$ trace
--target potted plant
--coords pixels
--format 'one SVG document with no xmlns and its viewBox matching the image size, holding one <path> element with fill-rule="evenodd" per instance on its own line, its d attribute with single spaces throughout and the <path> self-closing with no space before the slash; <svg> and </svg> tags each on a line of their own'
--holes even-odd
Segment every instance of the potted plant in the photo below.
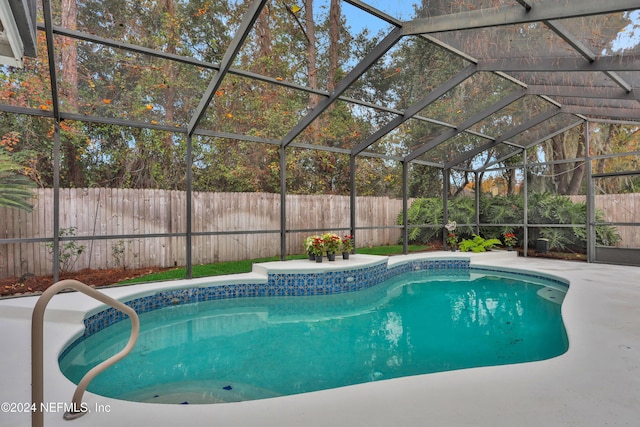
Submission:
<svg viewBox="0 0 640 427">
<path fill-rule="evenodd" d="M 311 260 L 315 260 L 315 255 L 313 250 L 314 246 L 314 240 L 321 236 L 311 235 L 313 236 L 309 236 L 304 239 L 304 248 L 308 255 L 310 261 Z"/>
<path fill-rule="evenodd" d="M 349 259 L 349 255 L 353 250 L 354 246 L 353 245 L 353 236 L 351 235 L 345 235 L 342 239 L 342 253 L 343 259 Z"/>
<path fill-rule="evenodd" d="M 318 262 L 322 262 L 323 254 L 325 250 L 325 243 L 324 239 L 320 236 L 312 236 L 313 240 L 311 244 L 311 251 L 315 257 L 315 261 Z"/>
<path fill-rule="evenodd" d="M 462 252 L 466 252 L 470 251 L 475 252 L 485 252 L 489 250 L 494 246 L 501 244 L 500 240 L 495 238 L 485 239 L 478 235 L 474 234 L 472 239 L 465 239 L 461 241 L 460 245 L 460 249 Z"/>
<path fill-rule="evenodd" d="M 458 239 L 455 233 L 451 232 L 449 232 L 447 236 L 447 244 L 449 247 L 451 251 L 455 251 L 457 246 L 458 240 Z"/>
<path fill-rule="evenodd" d="M 322 236 L 322 238 L 324 241 L 324 248 L 327 253 L 327 258 L 331 261 L 335 261 L 335 254 L 340 248 L 341 244 L 341 240 L 339 236 L 333 233 L 327 233 Z"/>
<path fill-rule="evenodd" d="M 514 246 L 517 244 L 517 238 L 514 233 L 510 232 L 504 232 L 503 237 L 504 243 L 507 247 L 509 251 L 512 251 Z"/>
<path fill-rule="evenodd" d="M 451 251 L 455 251 L 458 241 L 458 239 L 455 233 L 455 228 L 456 230 L 457 225 L 455 221 L 446 223 L 445 228 L 448 232 L 446 241 Z"/>
</svg>

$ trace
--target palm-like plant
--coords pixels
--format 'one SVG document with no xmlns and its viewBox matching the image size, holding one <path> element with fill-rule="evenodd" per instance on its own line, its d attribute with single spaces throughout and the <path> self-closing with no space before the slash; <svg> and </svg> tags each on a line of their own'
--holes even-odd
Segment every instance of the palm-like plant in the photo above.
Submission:
<svg viewBox="0 0 640 427">
<path fill-rule="evenodd" d="M 419 226 L 410 229 L 408 237 L 411 242 L 427 243 L 436 237 L 441 231 L 441 227 L 418 227 L 424 225 L 437 225 L 442 224 L 443 210 L 442 200 L 434 198 L 419 198 L 412 203 L 407 212 L 408 224 Z M 398 224 L 402 224 L 402 212 L 398 217 Z"/>
<path fill-rule="evenodd" d="M 529 205 L 529 217 L 530 223 L 543 224 L 574 224 L 579 225 L 587 223 L 587 208 L 584 202 L 573 203 L 569 197 L 547 193 L 537 193 L 530 196 Z M 587 236 L 586 227 L 577 226 L 568 228 L 540 228 L 537 234 L 534 229 L 530 234 L 530 239 L 534 240 L 540 237 L 548 238 L 550 249 L 563 250 L 573 248 L 585 248 Z M 613 246 L 621 239 L 614 227 L 599 224 L 596 228 L 596 244 L 609 245 Z M 602 211 L 596 210 L 596 222 L 601 222 L 605 219 Z"/>
<path fill-rule="evenodd" d="M 569 249 L 573 250 L 586 248 L 586 233 L 587 211 L 585 203 L 573 203 L 569 197 L 547 193 L 534 193 L 529 196 L 528 224 L 575 224 L 575 227 L 530 227 L 528 237 L 531 244 L 541 237 L 549 239 L 549 249 L 564 250 Z M 417 227 L 411 229 L 409 236 L 410 242 L 427 243 L 441 235 L 442 227 L 419 227 L 423 225 L 442 225 L 443 213 L 442 199 L 436 198 L 422 198 L 413 202 L 408 211 L 408 223 Z M 509 196 L 483 196 L 480 205 L 480 222 L 487 224 L 517 224 L 522 222 L 524 217 L 522 197 L 515 195 Z M 458 197 L 451 200 L 449 206 L 449 219 L 460 224 L 475 224 L 475 211 L 473 197 Z M 621 239 L 613 226 L 599 225 L 596 228 L 596 243 L 603 245 L 614 245 Z M 506 233 L 515 233 L 517 238 L 522 239 L 522 235 L 518 237 L 520 231 L 510 226 L 502 227 L 483 227 L 480 233 L 488 239 L 497 238 Z M 471 236 L 473 232 L 470 227 L 458 226 L 458 235 Z M 604 222 L 603 212 L 596 210 L 596 222 Z M 402 216 L 400 215 L 397 222 L 401 224 Z"/>
<path fill-rule="evenodd" d="M 488 224 L 499 224 L 522 223 L 524 217 L 523 212 L 523 200 L 521 196 L 517 195 L 496 196 L 484 195 L 480 200 L 480 222 Z M 481 227 L 481 234 L 489 238 L 499 238 L 506 233 L 520 233 L 511 226 L 498 227 Z"/>
<path fill-rule="evenodd" d="M 20 174 L 20 166 L 13 162 L 10 156 L 4 150 L 0 150 L 0 207 L 9 207 L 24 210 L 30 212 L 34 208 L 27 200 L 33 196 L 32 190 L 34 184 L 25 176 Z"/>
<path fill-rule="evenodd" d="M 475 203 L 474 199 L 470 197 L 461 196 L 453 198 L 449 202 L 449 221 L 455 221 L 458 225 L 457 230 L 457 234 L 461 236 L 471 236 L 475 231 L 473 227 L 465 224 L 475 224 Z"/>
</svg>

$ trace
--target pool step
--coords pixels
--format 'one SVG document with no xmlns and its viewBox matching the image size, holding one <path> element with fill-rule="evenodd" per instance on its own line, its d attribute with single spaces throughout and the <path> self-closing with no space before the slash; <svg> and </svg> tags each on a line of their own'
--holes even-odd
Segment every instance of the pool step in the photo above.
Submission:
<svg viewBox="0 0 640 427">
<path fill-rule="evenodd" d="M 562 303 L 566 294 L 566 293 L 560 290 L 550 287 L 545 287 L 537 291 L 537 295 L 551 302 L 558 304 Z"/>
</svg>

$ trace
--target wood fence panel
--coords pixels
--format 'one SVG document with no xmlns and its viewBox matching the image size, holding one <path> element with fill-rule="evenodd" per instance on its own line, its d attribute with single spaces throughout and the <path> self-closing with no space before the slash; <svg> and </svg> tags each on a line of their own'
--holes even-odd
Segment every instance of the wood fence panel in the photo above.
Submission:
<svg viewBox="0 0 640 427">
<path fill-rule="evenodd" d="M 175 205 L 172 210 L 174 219 L 173 232 L 180 233 L 185 233 L 187 229 L 186 193 L 181 191 L 173 191 L 174 195 Z M 172 239 L 173 245 L 173 255 L 172 260 L 175 265 L 186 265 L 186 237 L 176 237 Z"/>
<path fill-rule="evenodd" d="M 7 244 L 0 244 L 0 278 L 16 276 L 12 265 L 10 270 L 9 257 L 9 250 L 11 249 L 11 245 Z M 0 218 L 6 218 L 6 214 L 4 209 L 0 208 Z"/>
<path fill-rule="evenodd" d="M 90 236 L 95 235 L 94 218 L 94 210 L 89 207 L 91 203 L 88 196 L 88 189 L 78 189 L 77 191 L 69 192 L 66 206 L 63 207 L 71 213 L 68 217 L 67 227 L 74 227 L 74 232 L 76 236 Z M 98 241 L 92 240 L 90 241 L 81 241 L 77 244 L 85 246 L 84 250 L 86 255 L 80 258 L 76 267 L 81 268 L 90 268 L 94 265 L 100 265 L 99 260 L 93 263 L 94 255 L 94 246 Z M 65 244 L 70 242 L 62 242 Z"/>
<path fill-rule="evenodd" d="M 60 189 L 61 228 L 77 227 L 76 235 L 83 236 L 130 235 L 149 233 L 186 233 L 186 193 L 179 191 L 93 188 L 89 189 Z M 280 195 L 260 193 L 216 193 L 194 192 L 192 200 L 192 227 L 194 232 L 202 232 L 279 230 L 280 225 Z M 184 265 L 186 258 L 185 237 L 154 238 L 97 239 L 77 242 L 88 247 L 78 260 L 76 268 L 88 266 L 94 269 L 112 267 L 116 264 L 112 249 L 122 240 L 124 247 L 124 265 L 131 267 Z M 197 264 L 278 255 L 280 250 L 280 233 L 254 233 L 205 236 L 194 236 L 192 240 L 193 262 Z M 350 198 L 346 196 L 287 195 L 286 230 L 329 229 L 343 236 L 350 225 Z M 53 189 L 38 189 L 33 202 L 35 211 L 29 213 L 0 207 L 0 238 L 53 238 Z M 51 257 L 44 243 L 0 244 L 0 277 L 16 277 L 25 273 L 49 274 L 51 270 Z M 402 201 L 383 197 L 356 197 L 356 219 L 358 227 L 395 226 L 397 217 L 402 207 Z M 596 206 L 604 211 L 610 221 L 639 222 L 640 194 L 628 195 L 596 196 Z M 401 234 L 401 229 L 357 230 L 356 243 L 357 247 L 396 244 Z M 289 255 L 303 252 L 303 238 L 312 233 L 304 231 L 288 233 L 286 250 Z M 640 247 L 639 227 L 620 227 L 625 246 Z"/>
<path fill-rule="evenodd" d="M 207 208 L 204 204 L 202 196 L 203 192 L 192 192 L 191 209 L 192 209 L 191 216 L 191 226 L 193 232 L 200 232 L 200 223 L 198 220 L 203 213 L 207 211 Z M 197 236 L 192 236 L 192 245 L 193 251 L 192 262 L 196 265 L 201 263 L 198 257 L 198 253 L 209 251 L 206 242 L 201 242 L 201 239 Z"/>
<path fill-rule="evenodd" d="M 154 190 L 145 190 L 146 196 L 146 202 L 144 206 L 145 210 L 144 218 L 145 222 L 145 233 L 151 234 L 156 232 L 157 224 L 157 220 L 155 212 L 155 207 L 156 203 Z M 157 249 L 155 245 L 157 238 L 144 238 L 144 254 L 145 258 L 150 265 L 161 265 L 157 258 Z"/>
<path fill-rule="evenodd" d="M 165 233 L 170 232 L 171 226 L 171 205 L 169 199 L 171 195 L 170 192 L 160 190 L 156 190 L 159 197 L 157 207 L 160 220 L 159 221 L 159 230 L 164 230 L 159 232 Z M 160 262 L 165 266 L 172 265 L 173 261 L 171 258 L 169 249 L 170 239 L 162 238 L 157 238 L 160 255 Z"/>
<path fill-rule="evenodd" d="M 595 208 L 603 212 L 605 222 L 615 222 L 640 223 L 640 193 L 634 193 L 630 194 L 613 194 L 597 195 L 595 198 Z M 640 248 L 640 226 L 616 226 L 616 229 L 621 238 L 618 247 L 633 248 Z M 572 201 L 577 202 L 585 202 L 586 196 L 571 196 Z"/>
<path fill-rule="evenodd" d="M 53 208 L 54 194 L 53 189 L 43 189 L 38 191 L 37 201 L 37 205 L 34 205 L 34 213 L 38 216 L 39 230 L 32 230 L 33 237 L 44 238 L 53 236 Z M 36 274 L 41 274 L 41 272 L 51 272 L 53 267 L 52 259 L 46 246 L 44 243 L 33 244 L 38 247 L 41 255 L 41 261 L 38 265 L 32 264 L 33 270 L 28 272 Z M 15 272 L 15 277 L 27 272 Z"/>
<path fill-rule="evenodd" d="M 25 262 L 21 267 L 21 271 L 32 271 L 37 268 L 38 258 L 38 250 L 37 245 L 29 244 L 21 244 L 21 252 L 24 252 L 23 258 Z M 38 219 L 38 215 L 27 214 L 25 211 L 24 231 L 20 231 L 26 233 L 30 230 L 37 230 L 38 228 L 37 223 Z"/>
<path fill-rule="evenodd" d="M 125 240 L 125 257 L 123 261 L 125 267 L 138 268 L 143 265 L 140 255 L 141 247 L 140 239 L 133 238 Z M 129 193 L 129 197 L 131 201 L 131 234 L 140 234 L 142 225 L 140 218 L 140 205 L 137 200 L 133 195 L 133 193 Z"/>
<path fill-rule="evenodd" d="M 93 188 L 88 191 L 87 204 L 90 214 L 89 214 L 94 223 L 93 228 L 96 234 L 102 236 L 111 234 L 112 229 L 110 226 L 112 222 L 113 209 L 112 204 L 112 199 L 116 197 L 114 189 L 100 188 Z M 105 240 L 94 240 L 92 243 L 91 252 L 94 259 L 92 265 L 96 268 L 95 266 L 101 266 L 110 267 L 113 265 L 108 263 L 105 254 L 109 242 Z"/>
<path fill-rule="evenodd" d="M 0 277 L 10 277 L 16 275 L 13 260 L 12 251 L 13 253 L 13 244 L 2 244 L 0 247 Z M 11 224 L 10 219 L 12 217 L 14 209 L 4 208 L 0 208 L 0 216 L 2 223 L 0 230 L 2 238 L 13 238 L 12 234 L 16 232 L 10 225 Z"/>
<path fill-rule="evenodd" d="M 20 227 L 18 218 L 22 211 L 12 211 L 8 218 L 9 223 L 9 227 L 12 231 L 10 234 L 12 238 L 20 238 L 22 233 Z M 10 250 L 8 251 L 9 261 L 9 265 L 14 265 L 17 270 L 21 272 L 22 264 L 20 261 L 20 245 L 15 244 L 10 246 Z"/>
</svg>

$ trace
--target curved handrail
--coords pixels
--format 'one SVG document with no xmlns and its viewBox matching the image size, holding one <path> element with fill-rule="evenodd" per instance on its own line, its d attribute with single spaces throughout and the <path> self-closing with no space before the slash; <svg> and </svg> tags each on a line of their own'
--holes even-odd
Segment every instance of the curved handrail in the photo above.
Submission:
<svg viewBox="0 0 640 427">
<path fill-rule="evenodd" d="M 46 289 L 37 301 L 32 314 L 31 348 L 32 370 L 32 403 L 34 407 L 32 414 L 32 427 L 42 427 L 44 420 L 42 408 L 44 400 L 43 377 L 43 325 L 45 308 L 52 297 L 64 289 L 74 289 L 123 312 L 129 316 L 132 324 L 132 332 L 129 340 L 123 350 L 97 365 L 86 373 L 79 383 L 73 396 L 71 406 L 72 411 L 67 411 L 63 417 L 68 420 L 77 418 L 86 413 L 88 408 L 82 406 L 82 397 L 87 386 L 96 376 L 107 368 L 123 358 L 132 350 L 138 337 L 140 326 L 138 315 L 132 308 L 79 281 L 71 279 L 66 279 L 58 282 Z"/>
</svg>

